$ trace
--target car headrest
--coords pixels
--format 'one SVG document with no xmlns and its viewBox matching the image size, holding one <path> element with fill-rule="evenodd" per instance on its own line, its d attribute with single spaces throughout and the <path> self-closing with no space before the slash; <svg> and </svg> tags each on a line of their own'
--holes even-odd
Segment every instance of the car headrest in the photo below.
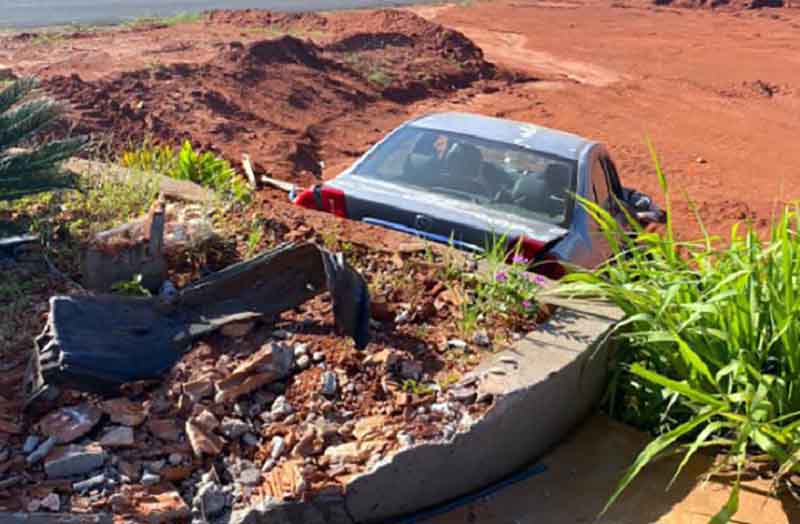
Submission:
<svg viewBox="0 0 800 524">
<path fill-rule="evenodd" d="M 447 167 L 449 174 L 461 177 L 474 178 L 480 174 L 480 170 L 483 160 L 481 152 L 477 147 L 470 144 L 459 143 L 453 145 L 447 154 L 446 159 Z"/>
<path fill-rule="evenodd" d="M 552 214 L 560 214 L 564 212 L 564 203 L 565 191 L 569 184 L 571 172 L 567 165 L 552 162 L 542 173 L 531 173 L 523 176 L 516 182 L 512 191 L 512 200 L 517 204 L 531 211 Z"/>
</svg>

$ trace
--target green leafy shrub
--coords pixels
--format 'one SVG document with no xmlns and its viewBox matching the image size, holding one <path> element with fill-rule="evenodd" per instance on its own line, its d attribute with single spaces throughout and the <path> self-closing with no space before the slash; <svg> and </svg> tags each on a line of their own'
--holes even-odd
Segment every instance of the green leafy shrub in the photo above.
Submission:
<svg viewBox="0 0 800 524">
<path fill-rule="evenodd" d="M 127 150 L 120 156 L 119 161 L 123 166 L 133 169 L 158 173 L 182 180 L 188 180 L 210 188 L 240 203 L 246 203 L 250 201 L 252 195 L 250 186 L 244 178 L 238 175 L 227 161 L 218 157 L 211 152 L 199 152 L 194 150 L 191 142 L 185 141 L 178 152 L 167 146 L 153 145 L 147 142 L 141 147 Z"/>
<path fill-rule="evenodd" d="M 17 80 L 0 90 L 0 201 L 6 201 L 59 188 L 68 188 L 73 186 L 74 178 L 57 170 L 58 163 L 79 151 L 86 143 L 86 137 L 52 141 L 32 146 L 31 139 L 63 114 L 62 106 L 50 98 L 43 97 L 26 100 L 38 88 L 38 80 L 29 77 Z"/>
<path fill-rule="evenodd" d="M 594 273 L 573 274 L 565 278 L 558 292 L 569 295 L 599 296 L 616 304 L 626 314 L 616 331 L 622 341 L 608 395 L 608 409 L 614 415 L 658 435 L 640 454 L 609 501 L 609 506 L 648 462 L 675 446 L 686 453 L 675 474 L 676 478 L 691 456 L 703 448 L 725 449 L 727 459 L 719 467 L 733 467 L 738 473 L 728 502 L 711 521 L 716 524 L 728 521 L 737 510 L 740 477 L 753 453 L 767 453 L 777 464 L 776 482 L 783 475 L 800 469 L 800 269 L 800 207 L 788 207 L 773 223 L 769 237 L 763 241 L 751 227 L 733 226 L 728 244 L 719 246 L 703 229 L 704 237 L 701 242 L 680 242 L 675 239 L 670 218 L 664 234 L 648 233 L 636 226 L 637 235 L 632 239 L 607 212 L 588 201 L 581 202 L 600 225 L 615 254 L 613 260 Z M 652 147 L 653 158 L 670 213 L 668 186 Z"/>
</svg>

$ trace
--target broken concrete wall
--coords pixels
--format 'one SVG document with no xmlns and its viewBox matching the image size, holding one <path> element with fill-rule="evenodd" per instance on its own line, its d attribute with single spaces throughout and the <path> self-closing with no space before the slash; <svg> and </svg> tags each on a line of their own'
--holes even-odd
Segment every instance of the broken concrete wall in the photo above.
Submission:
<svg viewBox="0 0 800 524">
<path fill-rule="evenodd" d="M 470 423 L 450 440 L 418 444 L 406 448 L 378 464 L 373 470 L 354 479 L 346 487 L 344 499 L 268 505 L 235 513 L 231 522 L 253 524 L 293 524 L 301 522 L 317 522 L 311 518 L 318 514 L 325 517 L 327 524 L 374 524 L 440 504 L 487 486 L 523 468 L 560 441 L 598 402 L 606 382 L 608 357 L 611 346 L 608 332 L 620 317 L 619 311 L 606 305 L 581 302 L 563 303 L 551 320 L 510 349 L 497 354 L 466 377 L 477 382 L 478 396 L 493 395 L 496 403 L 482 419 Z"/>
</svg>

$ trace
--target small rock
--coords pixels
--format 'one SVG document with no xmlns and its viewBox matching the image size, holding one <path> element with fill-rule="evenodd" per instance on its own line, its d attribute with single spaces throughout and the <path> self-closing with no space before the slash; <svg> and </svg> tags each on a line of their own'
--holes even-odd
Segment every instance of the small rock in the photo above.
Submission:
<svg viewBox="0 0 800 524">
<path fill-rule="evenodd" d="M 288 330 L 281 329 L 277 329 L 279 330 L 274 330 L 272 333 L 272 337 L 275 338 L 283 340 L 288 338 L 292 334 L 287 331 Z"/>
<path fill-rule="evenodd" d="M 400 369 L 399 373 L 402 378 L 412 380 L 418 380 L 422 377 L 423 371 L 423 367 L 421 362 L 414 360 L 409 360 L 407 359 L 400 362 Z"/>
<path fill-rule="evenodd" d="M 307 344 L 306 344 L 299 343 L 294 345 L 294 354 L 295 358 L 298 358 L 302 356 L 307 355 L 308 350 L 307 348 Z"/>
<path fill-rule="evenodd" d="M 210 431 L 212 431 L 218 427 L 219 427 L 220 423 L 216 416 L 208 410 L 204 410 L 194 418 L 193 422 Z"/>
<path fill-rule="evenodd" d="M 245 337 L 255 326 L 255 321 L 246 321 L 244 322 L 235 322 L 224 325 L 220 330 L 223 336 L 235 338 Z"/>
<path fill-rule="evenodd" d="M 152 486 L 158 484 L 161 480 L 159 475 L 148 471 L 142 475 L 141 482 L 145 486 Z"/>
<path fill-rule="evenodd" d="M 474 334 L 472 339 L 473 343 L 479 346 L 484 347 L 489 347 L 491 344 L 491 340 L 488 335 L 488 333 L 484 330 L 479 330 Z"/>
<path fill-rule="evenodd" d="M 134 433 L 132 428 L 127 426 L 119 426 L 110 429 L 103 435 L 99 442 L 102 447 L 126 447 L 134 445 Z"/>
<path fill-rule="evenodd" d="M 43 498 L 40 503 L 41 507 L 46 509 L 52 512 L 58 512 L 60 509 L 60 499 L 57 493 L 51 493 Z"/>
<path fill-rule="evenodd" d="M 272 459 L 277 460 L 283 453 L 285 449 L 285 439 L 280 436 L 276 436 L 272 438 L 271 447 L 271 451 L 270 455 Z"/>
<path fill-rule="evenodd" d="M 161 460 L 151 461 L 146 463 L 146 467 L 148 471 L 155 473 L 159 473 L 163 470 L 166 465 L 166 460 Z"/>
<path fill-rule="evenodd" d="M 404 448 L 411 447 L 413 444 L 413 437 L 407 433 L 401 432 L 397 434 L 397 439 L 400 446 Z"/>
<path fill-rule="evenodd" d="M 469 346 L 468 345 L 464 340 L 458 339 L 450 339 L 447 343 L 449 348 L 460 349 L 465 349 Z"/>
<path fill-rule="evenodd" d="M 322 395 L 329 398 L 335 396 L 338 388 L 337 377 L 335 373 L 330 371 L 327 371 L 322 374 L 320 392 Z"/>
<path fill-rule="evenodd" d="M 249 429 L 249 425 L 240 419 L 226 417 L 222 419 L 221 430 L 223 434 L 232 439 L 238 438 L 245 434 Z"/>
<path fill-rule="evenodd" d="M 35 450 L 40 441 L 39 437 L 35 435 L 31 435 L 26 438 L 23 447 L 23 453 L 29 454 Z"/>
<path fill-rule="evenodd" d="M 393 321 L 397 324 L 403 324 L 408 322 L 410 318 L 411 314 L 409 310 L 404 310 L 397 315 Z"/>
<path fill-rule="evenodd" d="M 261 470 L 254 468 L 250 468 L 245 470 L 240 474 L 238 479 L 242 484 L 250 486 L 256 485 L 260 483 L 261 479 Z"/>
<path fill-rule="evenodd" d="M 695 161 L 695 162 L 699 164 L 703 164 L 707 163 L 706 159 L 705 159 L 702 157 L 697 157 Z"/>
<path fill-rule="evenodd" d="M 247 445 L 253 447 L 258 446 L 260 442 L 259 437 L 253 434 L 248 432 L 242 436 L 242 442 Z"/>
<path fill-rule="evenodd" d="M 148 429 L 155 437 L 168 442 L 176 442 L 180 440 L 180 432 L 176 422 L 174 419 L 151 419 L 147 424 Z"/>
<path fill-rule="evenodd" d="M 82 492 L 97 488 L 105 484 L 107 480 L 105 474 L 99 474 L 81 482 L 77 482 L 73 484 L 73 489 L 77 491 Z"/>
<path fill-rule="evenodd" d="M 461 402 L 465 404 L 470 404 L 476 401 L 477 393 L 475 389 L 466 387 L 456 387 L 448 390 L 449 396 L 454 400 Z"/>
<path fill-rule="evenodd" d="M 297 359 L 296 364 L 297 368 L 301 370 L 303 370 L 307 369 L 310 365 L 311 361 L 308 355 L 302 355 Z"/>
<path fill-rule="evenodd" d="M 168 458 L 169 463 L 173 465 L 178 465 L 182 463 L 185 456 L 179 453 L 171 453 Z"/>
<path fill-rule="evenodd" d="M 270 413 L 272 417 L 276 420 L 280 420 L 291 414 L 293 410 L 291 406 L 285 396 L 281 395 L 282 396 L 277 397 L 272 406 Z"/>
<path fill-rule="evenodd" d="M 208 517 L 213 517 L 218 515 L 224 511 L 228 504 L 228 496 L 218 484 L 214 483 L 204 483 L 199 489 L 192 502 L 193 507 Z"/>
<path fill-rule="evenodd" d="M 149 524 L 172 524 L 176 522 L 182 522 L 191 517 L 191 511 L 177 491 L 168 491 L 164 492 L 152 493 L 145 497 L 141 498 L 136 504 L 137 521 L 143 521 Z"/>
<path fill-rule="evenodd" d="M 323 352 L 314 352 L 312 355 L 312 359 L 316 364 L 325 360 L 325 356 Z"/>
<path fill-rule="evenodd" d="M 85 446 L 71 445 L 57 450 L 45 463 L 45 472 L 49 478 L 60 478 L 76 476 L 84 474 L 96 469 L 102 466 L 106 458 L 102 448 L 95 444 Z"/>
<path fill-rule="evenodd" d="M 191 419 L 186 422 L 185 428 L 190 444 L 196 456 L 199 457 L 205 454 L 211 456 L 217 456 L 222 450 L 224 443 L 221 438 L 209 430 L 202 426 L 193 422 Z"/>
</svg>

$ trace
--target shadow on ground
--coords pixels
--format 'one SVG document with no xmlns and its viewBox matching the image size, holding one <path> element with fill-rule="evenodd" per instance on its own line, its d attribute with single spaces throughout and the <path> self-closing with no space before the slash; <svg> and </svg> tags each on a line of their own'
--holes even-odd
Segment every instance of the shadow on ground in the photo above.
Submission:
<svg viewBox="0 0 800 524">
<path fill-rule="evenodd" d="M 617 483 L 638 452 L 647 442 L 646 435 L 599 415 L 591 418 L 579 428 L 563 443 L 540 461 L 548 471 L 510 487 L 487 499 L 429 520 L 424 524 L 540 524 L 547 523 L 570 524 L 705 524 L 726 502 L 730 487 L 713 481 L 701 486 L 698 480 L 712 461 L 707 457 L 696 455 L 670 490 L 664 491 L 681 457 L 671 457 L 660 461 L 645 469 L 607 514 L 596 520 Z M 740 497 L 740 510 L 733 521 L 739 524 L 787 524 L 800 521 L 800 505 L 790 498 L 782 500 L 768 497 L 769 481 L 759 480 L 745 484 Z"/>
</svg>

